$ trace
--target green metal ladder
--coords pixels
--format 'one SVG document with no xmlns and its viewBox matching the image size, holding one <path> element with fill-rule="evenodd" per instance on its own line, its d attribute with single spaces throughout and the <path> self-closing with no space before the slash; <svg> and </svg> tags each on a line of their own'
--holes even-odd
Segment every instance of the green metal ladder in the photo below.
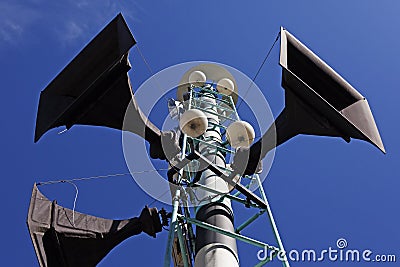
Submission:
<svg viewBox="0 0 400 267">
<path fill-rule="evenodd" d="M 175 183 L 178 186 L 173 194 L 172 203 L 173 207 L 165 257 L 164 263 L 164 267 L 170 267 L 172 250 L 175 237 L 177 237 L 181 254 L 181 260 L 184 267 L 189 267 L 193 266 L 192 261 L 194 258 L 194 236 L 192 226 L 201 227 L 228 236 L 255 246 L 270 252 L 269 256 L 259 262 L 254 266 L 263 266 L 269 262 L 278 255 L 284 267 L 291 267 L 285 254 L 285 250 L 265 192 L 258 174 L 244 177 L 242 180 L 248 182 L 243 186 L 248 189 L 255 183 L 258 188 L 256 191 L 264 204 L 262 207 L 255 203 L 250 202 L 248 198 L 242 197 L 242 192 L 219 192 L 213 189 L 195 182 L 196 166 L 196 160 L 187 158 L 193 151 L 194 145 L 201 143 L 206 145 L 212 150 L 221 151 L 227 155 L 232 156 L 235 152 L 225 146 L 227 144 L 215 144 L 210 140 L 204 140 L 200 138 L 193 138 L 183 134 L 182 152 L 179 159 L 184 163 L 178 174 L 178 178 Z M 188 198 L 193 197 L 193 190 L 198 188 L 204 190 L 214 193 L 219 197 L 216 201 L 222 201 L 225 197 L 242 204 L 246 207 L 256 209 L 256 213 L 241 224 L 235 228 L 235 232 L 231 232 L 195 219 L 191 217 Z M 201 101 L 199 98 L 211 93 L 216 96 L 218 108 L 222 113 L 211 113 L 221 118 L 221 124 L 212 124 L 212 127 L 218 127 L 224 130 L 228 127 L 224 124 L 240 120 L 232 98 L 231 96 L 224 95 L 212 89 L 212 86 L 206 84 L 204 87 L 191 87 L 189 93 L 189 99 L 186 104 L 186 109 L 196 108 L 205 112 L 211 112 L 201 107 Z M 265 213 L 266 213 L 278 246 L 273 246 L 261 241 L 242 235 L 241 232 Z M 233 171 L 227 168 L 222 170 L 228 175 Z"/>
</svg>

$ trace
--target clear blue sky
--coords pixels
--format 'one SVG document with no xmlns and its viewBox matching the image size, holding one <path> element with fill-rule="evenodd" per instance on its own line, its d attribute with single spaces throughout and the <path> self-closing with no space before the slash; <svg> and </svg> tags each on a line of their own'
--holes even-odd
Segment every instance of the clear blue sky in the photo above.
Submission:
<svg viewBox="0 0 400 267">
<path fill-rule="evenodd" d="M 398 117 L 399 81 L 400 38 L 398 34 L 400 2 L 387 0 L 319 1 L 181 1 L 87 1 L 2 0 L 0 4 L 0 61 L 2 98 L 1 103 L 1 195 L 3 200 L 1 224 L 2 234 L 1 250 L 2 266 L 38 266 L 25 222 L 33 182 L 39 181 L 128 172 L 121 146 L 121 132 L 105 128 L 76 126 L 61 136 L 54 130 L 44 136 L 37 144 L 33 144 L 34 129 L 39 93 L 83 47 L 96 34 L 119 12 L 123 13 L 142 51 L 154 72 L 175 64 L 195 60 L 208 60 L 227 64 L 253 77 L 278 33 L 280 26 L 284 26 L 307 45 L 343 76 L 368 99 L 387 150 L 387 156 L 368 143 L 354 140 L 349 144 L 338 138 L 299 136 L 278 148 L 273 166 L 264 184 L 285 245 L 287 249 L 310 249 L 321 250 L 334 247 L 338 238 L 346 238 L 351 249 L 369 249 L 382 254 L 396 254 L 399 261 L 400 219 L 398 211 L 400 180 L 399 164 L 400 158 L 399 121 Z M 138 215 L 143 206 L 153 201 L 128 176 L 93 182 L 81 182 L 77 184 L 80 190 L 77 206 L 78 211 L 108 218 L 126 218 Z M 162 232 L 156 240 L 144 235 L 131 238 L 116 249 L 102 262 L 100 266 L 160 266 L 164 255 L 167 232 Z M 284 106 L 283 91 L 280 86 L 280 68 L 278 64 L 278 50 L 276 46 L 256 81 L 266 96 L 276 117 Z M 130 73 L 134 89 L 151 76 L 135 48 L 129 56 L 133 67 Z M 51 199 L 58 198 L 60 204 L 71 208 L 74 194 L 72 185 L 43 186 L 43 190 Z M 267 220 L 257 222 L 247 233 L 274 244 Z M 255 265 L 257 249 L 238 242 L 242 267 Z M 339 263 L 323 262 L 318 266 L 374 266 L 366 263 Z M 248 212 L 235 205 L 236 218 L 239 223 Z M 317 266 L 317 263 L 293 263 L 292 266 Z M 156 203 L 157 208 L 171 208 L 161 203 Z M 381 266 L 397 266 L 388 263 Z M 275 262 L 271 266 L 281 266 Z"/>
</svg>

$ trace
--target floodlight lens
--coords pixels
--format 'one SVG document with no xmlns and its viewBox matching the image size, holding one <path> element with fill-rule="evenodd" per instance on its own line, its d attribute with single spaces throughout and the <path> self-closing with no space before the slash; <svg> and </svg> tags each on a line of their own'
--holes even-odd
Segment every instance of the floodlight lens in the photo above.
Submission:
<svg viewBox="0 0 400 267">
<path fill-rule="evenodd" d="M 233 148 L 244 147 L 249 147 L 252 143 L 254 140 L 255 136 L 255 132 L 253 128 L 248 122 L 242 121 L 236 121 L 229 125 L 226 131 L 226 134 L 228 141 Z"/>
<path fill-rule="evenodd" d="M 223 78 L 217 82 L 217 88 L 218 92 L 219 92 L 226 95 L 231 95 L 234 90 L 234 85 L 233 81 L 227 78 Z"/>
<path fill-rule="evenodd" d="M 203 71 L 196 70 L 191 73 L 188 78 L 190 83 L 196 86 L 201 86 L 205 83 L 207 79 L 206 80 L 206 76 Z"/>
<path fill-rule="evenodd" d="M 201 110 L 195 109 L 191 109 L 184 112 L 181 117 L 179 123 L 180 128 L 182 131 L 184 133 L 191 137 L 195 138 L 200 136 L 206 132 L 208 126 L 208 122 L 207 117 Z"/>
</svg>

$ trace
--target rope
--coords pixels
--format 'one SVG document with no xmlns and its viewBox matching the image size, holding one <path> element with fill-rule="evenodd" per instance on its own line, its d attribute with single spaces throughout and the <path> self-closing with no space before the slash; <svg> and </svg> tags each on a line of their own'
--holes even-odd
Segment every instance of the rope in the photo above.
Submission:
<svg viewBox="0 0 400 267">
<path fill-rule="evenodd" d="M 75 189 L 75 195 L 73 203 L 72 214 L 72 224 L 76 229 L 75 222 L 75 214 L 76 204 L 79 192 L 79 190 L 77 186 L 74 182 L 75 181 L 84 181 L 96 179 L 102 179 L 111 177 L 124 176 L 134 174 L 140 174 L 159 171 L 164 171 L 169 169 L 156 169 L 154 170 L 142 171 L 127 173 L 112 174 L 87 177 L 75 178 L 69 179 L 55 180 L 43 182 L 38 182 L 37 185 L 39 186 L 43 185 L 47 185 L 61 183 L 67 183 L 72 185 Z M 167 191 L 162 194 L 159 198 L 154 200 L 149 206 L 159 199 L 160 198 L 165 195 L 165 193 L 169 191 L 168 189 Z"/>
<path fill-rule="evenodd" d="M 150 65 L 144 56 L 144 55 L 139 47 L 139 45 L 136 45 L 136 47 L 142 59 L 151 75 L 152 76 L 154 76 L 154 73 Z M 160 88 L 162 88 L 158 82 L 158 80 L 155 80 L 156 84 L 156 86 L 161 93 L 164 94 L 163 90 Z M 166 101 L 167 102 L 168 100 L 165 95 L 164 96 L 164 98 Z"/>
<path fill-rule="evenodd" d="M 111 178 L 109 177 L 125 176 L 135 174 L 140 174 L 153 172 L 164 171 L 169 170 L 167 169 L 155 169 L 153 170 L 142 171 L 123 173 L 114 174 L 104 175 L 94 176 L 88 177 L 74 178 L 70 179 L 52 180 L 48 181 L 40 182 L 37 183 L 38 186 L 45 185 L 60 183 L 70 182 L 77 181 L 82 181 L 98 179 Z"/>
<path fill-rule="evenodd" d="M 154 75 L 153 71 L 149 64 L 145 58 L 143 54 L 138 45 L 136 45 L 136 47 L 142 59 L 149 71 L 152 76 Z"/>
<path fill-rule="evenodd" d="M 170 189 L 167 189 L 165 192 L 156 198 L 146 206 L 151 207 L 155 202 L 160 200 L 160 198 L 164 196 L 166 193 L 170 192 Z"/>
<path fill-rule="evenodd" d="M 76 204 L 79 192 L 78 187 L 73 182 L 69 181 L 65 181 L 65 182 L 70 184 L 74 186 L 76 192 L 75 195 L 73 203 L 72 216 L 72 223 L 73 227 L 75 227 L 76 229 L 75 222 L 75 214 Z"/>
<path fill-rule="evenodd" d="M 280 32 L 278 32 L 277 36 L 274 42 L 269 50 L 262 63 L 258 69 L 249 86 L 245 93 L 241 99 L 241 101 L 238 105 L 236 109 L 238 110 L 241 105 L 244 101 L 244 100 L 247 95 L 247 94 L 254 83 L 260 72 L 266 61 L 269 57 L 272 50 L 279 39 L 280 37 Z"/>
</svg>

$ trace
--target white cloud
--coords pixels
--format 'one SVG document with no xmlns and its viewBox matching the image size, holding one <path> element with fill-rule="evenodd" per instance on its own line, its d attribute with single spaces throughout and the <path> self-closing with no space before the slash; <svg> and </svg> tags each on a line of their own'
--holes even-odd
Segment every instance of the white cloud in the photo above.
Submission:
<svg viewBox="0 0 400 267">
<path fill-rule="evenodd" d="M 84 34 L 84 26 L 78 25 L 77 22 L 71 21 L 67 21 L 65 24 L 65 28 L 61 33 L 60 32 L 62 41 L 71 42 L 72 42 L 80 37 Z"/>
<path fill-rule="evenodd" d="M 0 41 L 13 44 L 19 41 L 25 31 L 26 27 L 30 25 L 34 21 L 38 19 L 38 14 L 34 10 L 25 7 L 17 3 L 13 3 L 5 1 L 0 3 L 0 18 L 2 18 L 0 25 Z"/>
<path fill-rule="evenodd" d="M 137 3 L 133 2 L 124 3 L 119 1 L 105 0 L 98 1 L 78 0 L 59 1 L 29 0 L 2 0 L 0 3 L 0 46 L 5 43 L 12 44 L 17 44 L 29 38 L 32 41 L 38 41 L 44 35 L 46 39 L 53 37 L 63 43 L 63 45 L 70 45 L 77 41 L 88 40 L 112 19 L 117 13 L 122 12 L 127 19 L 138 22 L 136 14 L 144 12 Z"/>
<path fill-rule="evenodd" d="M 22 26 L 15 23 L 16 22 L 9 21 L 5 21 L 3 24 L 1 29 L 0 30 L 0 38 L 4 41 L 11 43 L 13 43 L 22 36 L 23 31 Z"/>
<path fill-rule="evenodd" d="M 89 4 L 89 2 L 85 0 L 80 0 L 82 1 L 75 1 L 76 6 L 79 8 L 83 8 L 88 6 Z"/>
</svg>

